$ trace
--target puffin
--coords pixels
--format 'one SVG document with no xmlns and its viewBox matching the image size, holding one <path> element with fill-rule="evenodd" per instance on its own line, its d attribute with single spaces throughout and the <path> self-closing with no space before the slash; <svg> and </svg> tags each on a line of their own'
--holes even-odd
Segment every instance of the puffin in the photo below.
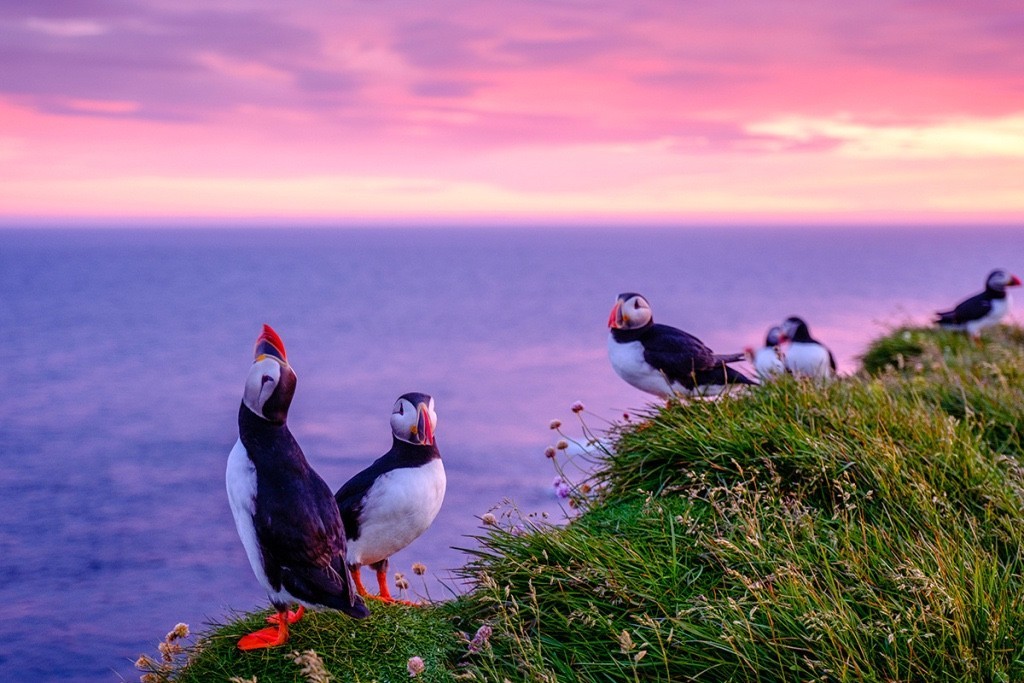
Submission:
<svg viewBox="0 0 1024 683">
<path fill-rule="evenodd" d="M 1011 300 L 1007 288 L 1021 285 L 1020 278 L 1001 269 L 996 269 L 991 272 L 986 279 L 984 291 L 966 299 L 950 310 L 937 313 L 936 323 L 942 328 L 967 332 L 974 339 L 980 339 L 980 332 L 984 328 L 998 323 L 1009 311 Z"/>
<path fill-rule="evenodd" d="M 623 380 L 642 391 L 667 399 L 683 396 L 690 397 L 716 396 L 734 385 L 755 385 L 758 383 L 727 365 L 744 359 L 743 353 L 716 355 L 696 337 L 673 327 L 654 323 L 651 306 L 645 297 L 635 292 L 627 292 L 618 295 L 609 317 L 608 353 L 613 369 Z"/>
<path fill-rule="evenodd" d="M 802 319 L 796 316 L 791 316 L 784 321 L 781 326 L 784 337 L 790 342 L 785 352 L 785 368 L 795 376 L 823 379 L 831 378 L 836 374 L 837 366 L 832 352 L 823 344 L 815 339 L 810 335 L 807 323 Z"/>
<path fill-rule="evenodd" d="M 757 349 L 748 347 L 745 351 L 745 356 L 752 364 L 760 380 L 767 381 L 786 373 L 785 358 L 781 344 L 786 339 L 780 326 L 773 326 L 767 332 L 764 346 Z"/>
<path fill-rule="evenodd" d="M 437 419 L 434 399 L 426 393 L 405 393 L 394 404 L 390 420 L 392 435 L 392 448 L 345 483 L 334 495 L 348 541 L 346 562 L 358 595 L 388 603 L 413 604 L 392 598 L 387 583 L 387 573 L 390 556 L 409 545 L 429 527 L 441 508 L 446 488 L 446 474 L 435 439 Z M 369 595 L 362 582 L 360 572 L 363 565 L 369 565 L 376 573 L 379 591 L 377 596 Z"/>
<path fill-rule="evenodd" d="M 277 613 L 267 619 L 273 626 L 243 636 L 236 645 L 241 651 L 282 646 L 289 639 L 289 625 L 301 619 L 306 606 L 323 606 L 339 610 L 355 618 L 366 618 L 370 612 L 355 591 L 343 562 L 347 544 L 341 519 L 329 487 L 311 467 L 287 425 L 287 416 L 296 386 L 296 375 L 288 362 L 283 341 L 269 325 L 264 325 L 254 347 L 254 360 L 247 377 L 238 416 L 239 438 L 228 456 L 225 485 L 235 524 L 254 574 L 266 591 Z M 300 603 L 293 613 L 288 605 Z"/>
</svg>

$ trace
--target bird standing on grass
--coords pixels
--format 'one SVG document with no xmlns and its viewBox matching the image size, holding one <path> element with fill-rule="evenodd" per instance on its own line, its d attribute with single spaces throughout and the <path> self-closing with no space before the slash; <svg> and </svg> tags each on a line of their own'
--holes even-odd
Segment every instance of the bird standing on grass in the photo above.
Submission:
<svg viewBox="0 0 1024 683">
<path fill-rule="evenodd" d="M 755 349 L 751 348 L 746 349 L 745 354 L 747 358 L 752 364 L 760 380 L 767 381 L 786 373 L 785 358 L 781 345 L 785 338 L 781 326 L 774 326 L 767 331 L 764 347 Z"/>
<path fill-rule="evenodd" d="M 815 339 L 810 335 L 807 323 L 799 317 L 793 316 L 786 319 L 781 326 L 784 337 L 790 341 L 785 353 L 785 365 L 787 370 L 796 376 L 823 379 L 832 378 L 836 373 L 837 366 L 832 352 L 823 344 Z"/>
<path fill-rule="evenodd" d="M 338 490 L 335 496 L 348 540 L 347 564 L 359 596 L 376 598 L 386 602 L 398 602 L 391 596 L 387 583 L 387 570 L 390 556 L 407 546 L 430 526 L 441 507 L 446 487 L 446 475 L 435 440 L 437 418 L 432 397 L 422 393 L 407 393 L 397 399 L 390 419 L 393 441 L 392 448 L 367 468 L 355 475 Z M 361 582 L 360 571 L 365 564 L 375 570 L 379 589 L 379 596 L 370 596 Z"/>
<path fill-rule="evenodd" d="M 239 412 L 239 439 L 229 454 L 226 475 L 226 488 L 236 527 L 255 575 L 267 592 L 277 613 L 267 620 L 276 625 L 244 636 L 237 644 L 242 651 L 283 645 L 289 638 L 289 624 L 301 619 L 305 605 L 319 605 L 336 609 L 358 619 L 370 614 L 356 593 L 343 564 L 346 545 L 342 522 L 328 486 L 310 466 L 285 423 L 296 385 L 296 375 L 288 363 L 283 342 L 270 326 L 265 325 L 254 349 L 254 361 L 248 375 Z M 288 610 L 290 603 L 301 603 L 295 613 Z"/>
<path fill-rule="evenodd" d="M 997 323 L 1008 313 L 1011 301 L 1007 288 L 1021 285 L 1021 279 L 1000 269 L 991 272 L 986 279 L 985 290 L 961 302 L 952 310 L 937 313 L 936 324 L 946 329 L 965 331 L 974 339 L 979 339 L 981 330 Z"/>
<path fill-rule="evenodd" d="M 757 385 L 754 381 L 726 364 L 744 359 L 742 354 L 716 355 L 696 337 L 676 328 L 654 323 L 651 306 L 642 295 L 630 291 L 619 295 L 609 315 L 608 324 L 610 331 L 608 342 L 609 359 L 616 373 L 629 384 L 643 391 L 667 399 L 679 396 L 712 396 L 720 394 L 732 385 Z"/>
</svg>

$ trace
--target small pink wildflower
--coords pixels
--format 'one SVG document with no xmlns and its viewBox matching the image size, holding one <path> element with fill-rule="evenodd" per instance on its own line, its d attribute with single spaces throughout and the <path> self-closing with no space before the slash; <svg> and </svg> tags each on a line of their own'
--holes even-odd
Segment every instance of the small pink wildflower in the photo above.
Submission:
<svg viewBox="0 0 1024 683">
<path fill-rule="evenodd" d="M 554 446 L 548 446 L 544 452 L 545 457 L 551 459 L 555 457 L 557 452 Z"/>
<path fill-rule="evenodd" d="M 483 624 L 477 631 L 473 638 L 470 640 L 468 648 L 469 653 L 477 653 L 488 643 L 493 631 L 489 625 Z"/>
<path fill-rule="evenodd" d="M 584 410 L 584 406 L 582 402 L 576 400 L 571 406 L 571 411 L 574 413 L 578 413 Z"/>
<path fill-rule="evenodd" d="M 409 657 L 407 664 L 407 669 L 410 677 L 415 677 L 420 674 L 425 670 L 425 664 L 421 657 L 417 656 Z"/>
<path fill-rule="evenodd" d="M 549 428 L 552 430 L 556 430 L 560 428 L 562 424 L 561 420 L 556 419 L 552 419 L 549 424 Z"/>
</svg>

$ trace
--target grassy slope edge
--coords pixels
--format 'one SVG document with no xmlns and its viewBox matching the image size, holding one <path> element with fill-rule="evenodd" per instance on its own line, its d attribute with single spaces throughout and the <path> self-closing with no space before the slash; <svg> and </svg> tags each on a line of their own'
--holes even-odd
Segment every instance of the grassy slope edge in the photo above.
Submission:
<svg viewBox="0 0 1024 683">
<path fill-rule="evenodd" d="M 427 664 L 421 680 L 554 681 L 805 681 L 1024 680 L 1024 472 L 1019 463 L 1024 435 L 1024 330 L 1003 326 L 977 345 L 956 334 L 902 328 L 874 342 L 865 354 L 861 374 L 826 386 L 787 379 L 731 399 L 670 405 L 612 430 L 616 445 L 593 480 L 573 491 L 582 513 L 566 526 L 538 528 L 508 517 L 488 531 L 464 572 L 478 587 L 461 599 L 422 610 L 378 607 L 362 625 L 325 612 L 295 631 L 294 648 L 254 655 L 235 652 L 233 641 L 260 616 L 215 628 L 200 639 L 187 664 L 170 675 L 176 681 L 209 681 L 256 676 L 260 682 L 303 680 L 285 652 L 315 649 L 338 681 L 407 680 L 407 657 L 420 655 Z M 458 633 L 487 623 L 494 634 L 483 651 L 470 655 Z"/>
</svg>

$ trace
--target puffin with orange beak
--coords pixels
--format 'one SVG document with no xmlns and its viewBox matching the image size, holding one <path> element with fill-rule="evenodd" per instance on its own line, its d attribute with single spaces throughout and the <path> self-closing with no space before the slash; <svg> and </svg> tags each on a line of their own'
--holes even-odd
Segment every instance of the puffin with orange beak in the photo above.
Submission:
<svg viewBox="0 0 1024 683">
<path fill-rule="evenodd" d="M 446 475 L 434 437 L 437 419 L 432 396 L 421 393 L 407 393 L 397 399 L 390 419 L 393 441 L 391 449 L 368 467 L 354 476 L 339 489 L 335 496 L 348 540 L 347 564 L 359 595 L 387 602 L 399 602 L 392 597 L 387 584 L 387 570 L 390 556 L 412 543 L 430 526 L 440 509 L 446 489 Z M 379 589 L 379 596 L 369 595 L 361 582 L 360 571 L 365 564 L 375 570 Z"/>
<path fill-rule="evenodd" d="M 743 353 L 723 355 L 715 354 L 696 337 L 676 328 L 654 323 L 652 309 L 645 297 L 632 291 L 619 295 L 610 313 L 608 323 L 609 328 L 608 347 L 610 361 L 615 372 L 628 383 L 641 390 L 666 399 L 681 396 L 692 397 L 715 396 L 736 385 L 757 385 L 754 381 L 726 364 L 744 359 Z"/>
<path fill-rule="evenodd" d="M 966 299 L 950 310 L 937 313 L 936 323 L 942 328 L 967 332 L 973 339 L 978 340 L 982 329 L 998 323 L 1010 310 L 1011 300 L 1007 288 L 1021 285 L 1021 278 L 997 268 L 988 275 L 984 291 Z"/>
<path fill-rule="evenodd" d="M 326 483 L 310 466 L 287 425 L 287 416 L 296 386 L 296 374 L 288 363 L 283 341 L 271 327 L 265 324 L 254 348 L 254 361 L 248 373 L 238 419 L 239 439 L 229 454 L 226 475 L 227 494 L 237 529 L 252 568 L 277 612 L 268 619 L 274 625 L 242 637 L 236 646 L 244 651 L 282 645 L 289 639 L 289 625 L 301 619 L 305 605 L 329 607 L 361 619 L 370 613 L 358 595 L 344 566 L 346 541 L 340 515 Z M 289 611 L 289 604 L 301 603 L 295 612 Z"/>
</svg>

